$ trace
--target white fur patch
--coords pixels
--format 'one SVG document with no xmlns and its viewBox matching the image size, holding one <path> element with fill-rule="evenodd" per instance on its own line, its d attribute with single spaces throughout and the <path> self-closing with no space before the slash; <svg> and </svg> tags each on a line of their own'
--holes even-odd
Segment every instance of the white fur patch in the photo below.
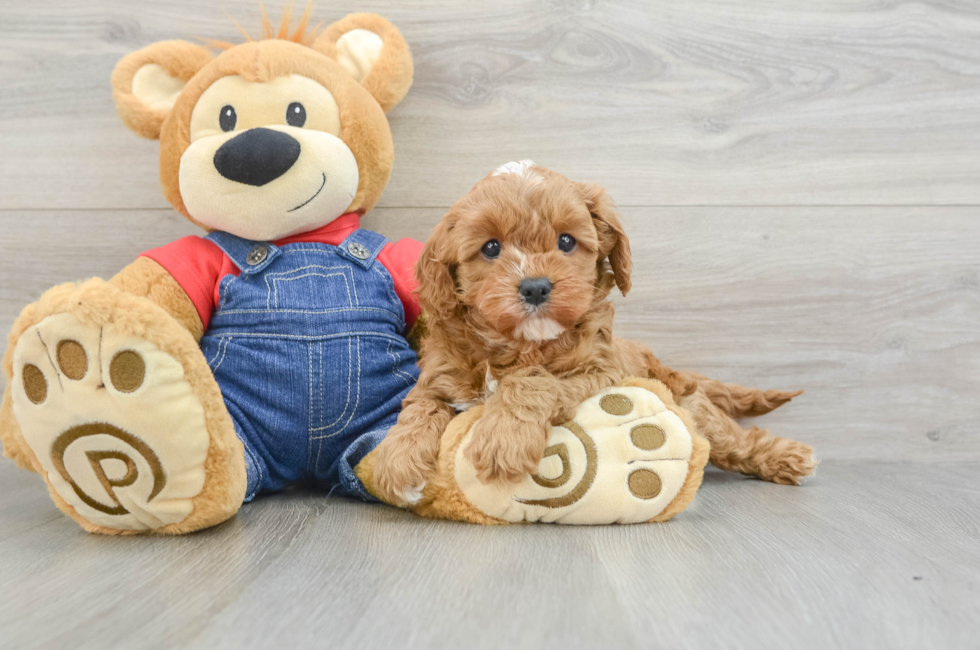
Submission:
<svg viewBox="0 0 980 650">
<path fill-rule="evenodd" d="M 528 341 L 546 341 L 555 339 L 565 330 L 559 323 L 552 319 L 538 316 L 533 316 L 524 321 L 517 329 L 517 335 Z"/>
<path fill-rule="evenodd" d="M 507 249 L 508 255 L 506 260 L 515 275 L 522 277 L 526 275 L 528 266 L 528 258 L 525 253 L 515 246 L 508 246 Z"/>
<path fill-rule="evenodd" d="M 485 374 L 485 392 L 488 397 L 494 394 L 497 390 L 499 386 L 499 382 L 493 376 L 488 368 Z"/>
<path fill-rule="evenodd" d="M 410 505 L 414 505 L 421 501 L 423 497 L 423 492 L 427 482 L 424 482 L 420 485 L 407 487 L 400 491 L 399 496 Z"/>
<path fill-rule="evenodd" d="M 492 176 L 498 176 L 504 174 L 515 174 L 523 178 L 528 179 L 534 178 L 543 180 L 539 175 L 533 172 L 532 167 L 536 164 L 531 160 L 528 159 L 524 160 L 510 162 L 500 166 L 493 172 Z"/>
</svg>

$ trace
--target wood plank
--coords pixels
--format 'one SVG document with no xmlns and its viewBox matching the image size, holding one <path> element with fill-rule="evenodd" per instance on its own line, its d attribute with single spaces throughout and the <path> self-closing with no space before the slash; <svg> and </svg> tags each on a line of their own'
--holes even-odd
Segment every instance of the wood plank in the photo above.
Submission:
<svg viewBox="0 0 980 650">
<path fill-rule="evenodd" d="M 980 208 L 674 208 L 622 210 L 635 255 L 634 289 L 627 299 L 618 299 L 617 329 L 621 334 L 650 344 L 666 363 L 749 385 L 805 389 L 807 393 L 789 406 L 759 421 L 773 430 L 814 444 L 822 458 L 913 460 L 980 459 L 980 414 L 975 403 L 980 381 Z M 20 309 L 54 284 L 96 275 L 110 276 L 141 252 L 196 230 L 172 211 L 0 212 L 0 277 L 16 280 L 0 282 L 0 331 L 6 332 Z M 379 209 L 365 217 L 363 224 L 395 239 L 408 236 L 424 240 L 443 209 Z"/>
<path fill-rule="evenodd" d="M 15 512 L 6 498 L 0 505 L 0 631 L 6 646 L 21 648 L 314 648 L 692 648 L 972 648 L 980 604 L 975 596 L 980 586 L 980 494 L 974 482 L 979 464 L 908 464 L 828 462 L 814 481 L 802 488 L 787 488 L 711 471 L 691 508 L 668 524 L 596 527 L 518 526 L 495 528 L 419 520 L 407 512 L 300 491 L 262 498 L 244 507 L 237 518 L 211 531 L 179 538 L 107 538 L 87 534 L 55 510 L 37 476 L 0 464 L 0 492 L 15 495 L 22 505 Z"/>
<path fill-rule="evenodd" d="M 611 186 L 623 205 L 980 204 L 980 53 L 980 6 L 967 0 L 925 0 L 913 3 L 849 0 L 737 3 L 715 0 L 693 3 L 641 0 L 613 3 L 502 0 L 494 4 L 377 1 L 370 6 L 401 26 L 416 55 L 417 81 L 406 101 L 391 114 L 398 159 L 383 207 L 446 206 L 499 163 L 524 157 Z M 157 145 L 128 134 L 115 115 L 108 83 L 113 64 L 126 53 L 160 39 L 240 38 L 225 11 L 255 33 L 259 18 L 253 0 L 205 4 L 190 1 L 108 0 L 94 4 L 52 0 L 42 3 L 6 3 L 0 11 L 8 35 L 0 43 L 0 151 L 0 209 L 165 207 L 157 182 Z M 316 19 L 332 19 L 365 5 L 346 0 L 318 6 Z"/>
</svg>

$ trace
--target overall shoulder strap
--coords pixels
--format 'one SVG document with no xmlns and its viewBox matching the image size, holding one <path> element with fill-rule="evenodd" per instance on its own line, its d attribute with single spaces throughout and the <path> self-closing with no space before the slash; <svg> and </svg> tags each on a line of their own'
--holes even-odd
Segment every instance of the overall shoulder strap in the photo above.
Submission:
<svg viewBox="0 0 980 650">
<path fill-rule="evenodd" d="M 270 265 L 273 260 L 280 255 L 279 249 L 271 243 L 248 240 L 225 232 L 217 231 L 208 234 L 206 239 L 217 245 L 240 270 L 243 275 L 249 275 L 260 272 Z"/>
<path fill-rule="evenodd" d="M 377 256 L 388 242 L 387 238 L 377 233 L 368 230 L 358 229 L 349 235 L 338 247 L 338 253 L 346 259 L 366 269 L 371 267 Z"/>
</svg>

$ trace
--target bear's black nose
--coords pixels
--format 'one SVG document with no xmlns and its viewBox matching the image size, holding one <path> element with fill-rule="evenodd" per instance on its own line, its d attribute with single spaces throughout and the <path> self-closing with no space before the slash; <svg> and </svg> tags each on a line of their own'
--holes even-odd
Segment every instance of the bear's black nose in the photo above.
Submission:
<svg viewBox="0 0 980 650">
<path fill-rule="evenodd" d="M 538 278 L 524 279 L 520 282 L 519 291 L 524 301 L 530 305 L 537 306 L 547 301 L 552 288 L 552 283 L 547 277 L 539 277 Z"/>
<path fill-rule="evenodd" d="M 216 152 L 214 158 L 214 166 L 222 176 L 230 180 L 248 185 L 261 186 L 272 181 L 286 173 L 298 159 L 301 149 L 300 144 L 296 139 L 285 133 L 267 128 L 253 128 L 242 133 L 223 144 Z"/>
</svg>

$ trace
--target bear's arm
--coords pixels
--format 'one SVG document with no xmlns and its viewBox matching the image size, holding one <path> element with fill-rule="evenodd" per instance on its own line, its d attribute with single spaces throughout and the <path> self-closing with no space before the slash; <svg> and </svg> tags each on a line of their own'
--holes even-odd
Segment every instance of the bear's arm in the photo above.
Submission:
<svg viewBox="0 0 980 650">
<path fill-rule="evenodd" d="M 203 327 L 198 311 L 193 302 L 174 277 L 157 262 L 147 257 L 140 257 L 121 271 L 109 281 L 121 290 L 138 296 L 148 298 L 162 308 L 186 328 L 187 328 L 198 342 L 203 335 Z"/>
</svg>

